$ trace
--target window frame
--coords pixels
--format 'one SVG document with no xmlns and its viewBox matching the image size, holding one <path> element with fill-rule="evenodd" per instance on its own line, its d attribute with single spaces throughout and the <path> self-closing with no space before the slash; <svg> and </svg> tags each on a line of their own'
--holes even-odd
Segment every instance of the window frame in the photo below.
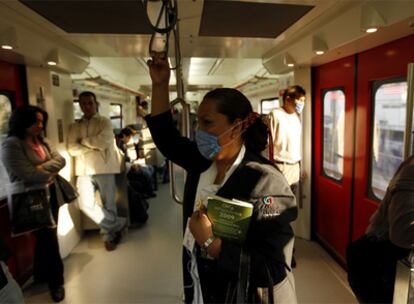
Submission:
<svg viewBox="0 0 414 304">
<path fill-rule="evenodd" d="M 336 183 L 341 185 L 343 184 L 344 176 L 343 172 L 342 171 L 342 176 L 340 179 L 336 179 L 329 175 L 325 173 L 324 162 L 324 129 L 325 131 L 324 124 L 324 113 L 325 115 L 324 107 L 324 103 L 326 94 L 333 91 L 341 91 L 345 97 L 344 111 L 346 107 L 346 100 L 345 87 L 343 86 L 337 86 L 339 87 L 334 87 L 321 89 L 321 103 L 322 107 L 321 112 L 321 121 L 322 119 L 321 127 L 322 125 L 321 132 L 322 143 L 321 152 L 321 160 L 322 160 L 320 165 L 321 167 L 321 175 L 327 178 Z M 344 139 L 345 141 L 345 137 L 344 135 Z"/>
<path fill-rule="evenodd" d="M 373 169 L 372 167 L 374 154 L 373 156 L 374 127 L 375 117 L 375 97 L 376 93 L 381 86 L 392 83 L 407 82 L 407 78 L 403 76 L 398 77 L 390 78 L 389 79 L 377 80 L 371 82 L 371 94 L 370 98 L 371 112 L 370 120 L 371 118 L 370 129 L 371 127 L 370 134 L 370 143 L 368 169 L 368 176 L 366 188 L 367 190 L 367 194 L 368 198 L 376 202 L 381 203 L 382 199 L 376 196 L 372 188 Z"/>
</svg>

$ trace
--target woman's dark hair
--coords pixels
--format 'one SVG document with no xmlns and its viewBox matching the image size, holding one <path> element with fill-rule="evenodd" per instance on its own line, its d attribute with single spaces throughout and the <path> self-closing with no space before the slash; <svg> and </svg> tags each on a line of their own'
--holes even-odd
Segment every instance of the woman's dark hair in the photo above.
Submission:
<svg viewBox="0 0 414 304">
<path fill-rule="evenodd" d="M 217 111 L 227 117 L 230 123 L 232 123 L 237 119 L 246 120 L 253 111 L 251 104 L 247 97 L 238 90 L 230 88 L 220 88 L 208 92 L 204 97 L 204 99 L 212 99 L 216 101 Z M 259 153 L 265 149 L 267 144 L 267 135 L 268 137 L 267 127 L 259 116 L 246 130 L 242 135 L 246 149 L 255 153 Z"/>
<path fill-rule="evenodd" d="M 30 106 L 26 106 L 18 107 L 11 115 L 9 122 L 9 126 L 8 137 L 15 136 L 21 139 L 24 139 L 26 135 L 26 129 L 33 125 L 33 124 L 37 123 L 37 113 L 41 113 L 43 116 L 43 126 L 45 130 L 47 124 L 48 116 L 47 112 L 36 106 Z"/>
</svg>

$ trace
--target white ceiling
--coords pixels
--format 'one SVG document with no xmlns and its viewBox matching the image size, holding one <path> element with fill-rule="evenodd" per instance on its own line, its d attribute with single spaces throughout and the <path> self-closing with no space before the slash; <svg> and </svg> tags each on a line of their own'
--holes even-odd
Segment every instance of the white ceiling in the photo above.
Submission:
<svg viewBox="0 0 414 304">
<path fill-rule="evenodd" d="M 204 0 L 178 0 L 180 41 L 183 69 L 183 73 L 189 85 L 236 86 L 255 76 L 270 76 L 263 65 L 273 74 L 289 72 L 282 59 L 283 55 L 287 53 L 297 62 L 297 66 L 322 64 L 391 40 L 414 33 L 414 1 L 398 0 L 365 1 L 349 0 L 345 1 L 329 0 L 251 0 L 243 2 L 310 5 L 315 7 L 276 38 L 207 37 L 199 35 Z M 33 65 L 44 65 L 44 58 L 54 49 L 58 49 L 62 58 L 60 70 L 80 74 L 76 77 L 102 77 L 138 90 L 147 87 L 150 82 L 145 64 L 148 54 L 149 35 L 83 34 L 69 34 L 53 24 L 18 1 L 2 0 L 0 4 L 0 33 L 11 27 L 15 27 L 20 46 L 12 53 L 0 50 L 0 59 Z M 387 21 L 386 27 L 374 34 L 367 35 L 360 31 L 361 6 L 364 2 L 378 9 Z M 317 57 L 312 51 L 312 38 L 315 34 L 325 40 L 329 48 L 328 53 Z M 244 16 L 245 21 L 253 27 L 261 16 Z M 189 74 L 191 58 L 206 58 L 190 68 L 194 73 Z M 170 43 L 171 55 L 174 58 L 173 39 Z"/>
</svg>

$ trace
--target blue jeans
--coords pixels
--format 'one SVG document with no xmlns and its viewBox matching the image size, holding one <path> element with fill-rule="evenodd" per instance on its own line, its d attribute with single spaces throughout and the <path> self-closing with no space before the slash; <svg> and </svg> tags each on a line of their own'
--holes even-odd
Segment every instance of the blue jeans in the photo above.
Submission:
<svg viewBox="0 0 414 304">
<path fill-rule="evenodd" d="M 100 227 L 104 241 L 112 241 L 115 237 L 116 232 L 120 231 L 126 224 L 126 218 L 118 216 L 115 198 L 116 195 L 115 174 L 99 174 L 99 175 L 77 176 L 77 186 L 80 197 L 78 199 L 80 209 Z M 99 191 L 102 201 L 102 205 L 96 200 L 95 191 Z"/>
</svg>

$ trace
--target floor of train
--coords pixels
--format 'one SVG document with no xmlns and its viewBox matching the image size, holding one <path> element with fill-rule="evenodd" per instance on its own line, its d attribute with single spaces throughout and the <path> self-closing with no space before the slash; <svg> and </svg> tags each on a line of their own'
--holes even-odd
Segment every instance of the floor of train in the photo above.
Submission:
<svg viewBox="0 0 414 304">
<path fill-rule="evenodd" d="M 63 303 L 180 303 L 182 298 L 181 251 L 181 207 L 171 201 L 169 194 L 169 184 L 160 185 L 157 197 L 150 200 L 149 221 L 141 228 L 131 228 L 117 249 L 111 252 L 106 251 L 97 231 L 88 232 L 82 240 L 64 261 L 65 267 L 65 281 L 66 297 Z M 358 303 L 346 283 L 346 274 L 319 245 L 314 242 L 297 239 L 295 243 L 297 266 L 294 270 L 298 303 Z M 25 285 L 24 292 L 26 303 L 52 303 L 46 286 L 33 285 L 29 283 Z"/>
</svg>

